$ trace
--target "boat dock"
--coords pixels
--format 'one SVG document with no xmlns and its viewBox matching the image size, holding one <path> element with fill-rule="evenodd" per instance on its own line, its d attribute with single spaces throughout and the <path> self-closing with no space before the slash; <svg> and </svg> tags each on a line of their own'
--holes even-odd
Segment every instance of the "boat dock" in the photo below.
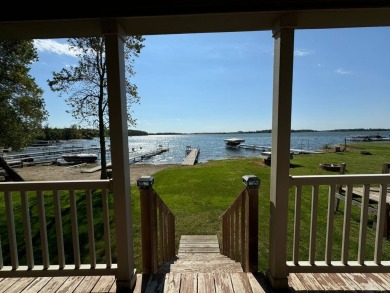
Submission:
<svg viewBox="0 0 390 293">
<path fill-rule="evenodd" d="M 196 147 L 187 146 L 186 151 L 186 155 L 182 163 L 182 165 L 194 165 L 197 163 L 199 154 L 200 152 L 200 148 Z"/>
<path fill-rule="evenodd" d="M 129 157 L 129 164 L 135 163 L 148 159 L 152 157 L 160 154 L 165 152 L 169 150 L 169 148 L 158 147 L 156 150 L 151 151 L 137 154 L 137 155 Z"/>
<path fill-rule="evenodd" d="M 240 144 L 236 147 L 245 149 L 258 150 L 263 152 L 267 151 L 271 151 L 271 147 L 269 146 L 250 145 L 246 144 Z"/>
<path fill-rule="evenodd" d="M 271 147 L 269 146 L 247 145 L 249 144 L 240 144 L 236 147 L 246 149 L 258 150 L 264 152 L 271 152 Z M 324 152 L 320 151 L 313 151 L 301 149 L 290 149 L 290 153 L 294 155 L 303 154 L 320 154 Z"/>
<path fill-rule="evenodd" d="M 48 149 L 44 151 L 38 152 L 25 152 L 18 154 L 8 155 L 4 155 L 3 158 L 9 166 L 21 166 L 22 164 L 26 165 L 31 164 L 51 162 L 55 161 L 60 158 L 63 154 L 76 153 L 88 153 L 86 152 L 98 153 L 101 149 L 98 147 L 86 147 L 88 148 L 80 147 L 75 147 L 71 148 L 66 148 L 58 150 L 59 149 Z"/>
<path fill-rule="evenodd" d="M 169 148 L 158 147 L 156 150 L 142 153 L 140 153 L 134 156 L 130 156 L 129 159 L 129 164 L 133 164 L 150 158 L 156 155 L 158 155 L 167 151 L 169 151 Z M 101 166 L 99 165 L 92 168 L 86 169 L 81 170 L 81 173 L 93 173 L 101 170 Z M 107 162 L 107 169 L 111 169 L 111 162 Z"/>
</svg>

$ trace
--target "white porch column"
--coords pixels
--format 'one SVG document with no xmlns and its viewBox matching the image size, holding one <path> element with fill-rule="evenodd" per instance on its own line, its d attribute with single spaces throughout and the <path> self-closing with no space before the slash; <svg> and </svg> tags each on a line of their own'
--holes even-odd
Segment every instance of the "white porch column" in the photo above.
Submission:
<svg viewBox="0 0 390 293">
<path fill-rule="evenodd" d="M 116 238 L 117 260 L 118 270 L 116 278 L 117 289 L 119 290 L 132 288 L 135 281 L 134 258 L 133 253 L 133 237 L 131 208 L 129 162 L 128 133 L 127 108 L 126 103 L 124 47 L 124 43 L 121 37 L 121 29 L 116 22 L 110 22 L 108 23 L 103 23 L 103 31 L 105 36 L 106 58 L 108 84 L 109 118 L 110 136 L 113 186 L 115 215 Z"/>
<path fill-rule="evenodd" d="M 270 197 L 270 229 L 269 266 L 268 277 L 273 288 L 279 289 L 288 287 L 286 260 L 287 237 L 288 209 L 289 165 L 290 167 L 290 143 L 291 121 L 292 99 L 293 64 L 294 50 L 294 29 L 284 27 L 280 24 L 273 32 L 274 42 L 274 66 L 273 89 L 272 142 Z"/>
</svg>

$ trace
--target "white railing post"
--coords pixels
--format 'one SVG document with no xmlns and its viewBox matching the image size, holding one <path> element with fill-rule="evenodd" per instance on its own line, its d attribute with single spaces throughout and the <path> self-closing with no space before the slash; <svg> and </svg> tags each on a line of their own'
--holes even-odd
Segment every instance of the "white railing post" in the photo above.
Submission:
<svg viewBox="0 0 390 293">
<path fill-rule="evenodd" d="M 134 288 L 135 280 L 132 221 L 130 190 L 129 156 L 128 141 L 128 127 L 126 97 L 125 71 L 124 48 L 124 44 L 122 30 L 117 22 L 112 21 L 103 23 L 103 29 L 105 37 L 106 49 L 106 59 L 108 83 L 109 118 L 112 168 L 112 174 L 113 180 L 112 189 L 115 196 L 114 202 L 115 214 L 116 241 L 118 270 L 117 271 L 117 290 Z"/>
<path fill-rule="evenodd" d="M 274 42 L 273 104 L 272 125 L 272 150 L 270 200 L 270 240 L 269 269 L 267 274 L 273 288 L 288 288 L 286 257 L 287 239 L 288 204 L 289 182 L 290 150 L 291 114 L 294 46 L 294 33 L 295 17 L 288 15 L 280 17 L 280 22 L 273 32 Z"/>
</svg>

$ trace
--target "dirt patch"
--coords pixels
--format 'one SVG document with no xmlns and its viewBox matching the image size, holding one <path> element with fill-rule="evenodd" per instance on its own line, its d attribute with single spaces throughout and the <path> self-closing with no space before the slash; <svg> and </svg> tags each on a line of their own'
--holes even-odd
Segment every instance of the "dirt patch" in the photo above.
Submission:
<svg viewBox="0 0 390 293">
<path fill-rule="evenodd" d="M 26 166 L 22 168 L 13 168 L 25 181 L 41 181 L 86 180 L 96 180 L 100 179 L 100 170 L 92 173 L 84 173 L 83 170 L 87 170 L 97 165 L 86 165 L 68 166 L 46 165 L 36 165 L 34 166 Z M 129 166 L 131 184 L 134 185 L 141 176 L 145 176 L 152 175 L 159 171 L 177 165 L 159 164 L 133 164 Z"/>
</svg>

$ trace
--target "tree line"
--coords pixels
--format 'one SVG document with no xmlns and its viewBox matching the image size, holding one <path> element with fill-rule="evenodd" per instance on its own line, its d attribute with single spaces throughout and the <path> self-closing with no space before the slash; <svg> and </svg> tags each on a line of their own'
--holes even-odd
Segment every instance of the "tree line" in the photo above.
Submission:
<svg viewBox="0 0 390 293">
<path fill-rule="evenodd" d="M 61 140 L 82 139 L 91 139 L 99 137 L 99 130 L 95 129 L 87 128 L 81 128 L 76 125 L 72 125 L 71 127 L 59 128 L 52 128 L 46 125 L 42 130 L 40 134 L 36 136 L 36 140 L 55 141 Z M 128 136 L 141 136 L 148 135 L 148 133 L 144 131 L 128 129 Z M 109 129 L 107 129 L 104 134 L 107 138 L 110 134 Z"/>
</svg>

